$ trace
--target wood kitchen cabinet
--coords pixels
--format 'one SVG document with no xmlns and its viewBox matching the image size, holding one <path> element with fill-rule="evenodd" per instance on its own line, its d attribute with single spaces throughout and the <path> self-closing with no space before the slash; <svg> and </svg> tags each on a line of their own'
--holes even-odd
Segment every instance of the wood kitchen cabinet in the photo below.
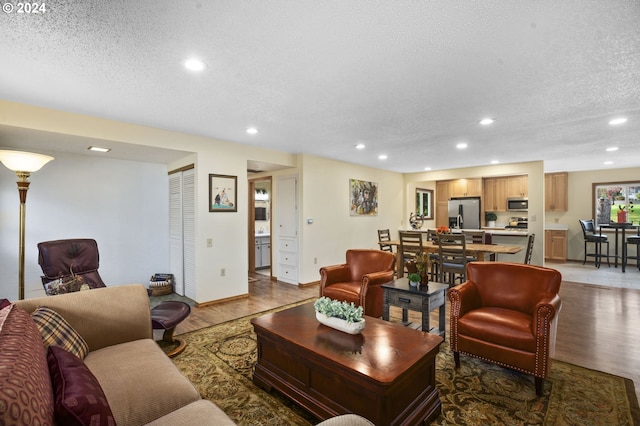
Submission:
<svg viewBox="0 0 640 426">
<path fill-rule="evenodd" d="M 556 211 L 563 212 L 568 210 L 568 172 L 559 172 L 557 173 L 549 173 L 545 174 L 545 211 Z"/>
<path fill-rule="evenodd" d="M 567 230 L 545 230 L 545 260 L 561 262 L 566 262 L 567 258 Z"/>
<path fill-rule="evenodd" d="M 451 198 L 458 197 L 478 197 L 482 196 L 482 178 L 473 178 L 471 179 L 461 179 L 436 182 L 436 192 L 435 196 L 436 202 L 436 226 L 448 226 L 448 203 Z"/>
<path fill-rule="evenodd" d="M 517 197 L 528 197 L 528 175 L 522 175 L 520 176 L 511 176 L 507 177 L 507 189 L 506 198 Z"/>
<path fill-rule="evenodd" d="M 484 179 L 483 188 L 484 186 L 482 202 L 485 211 L 500 212 L 506 211 L 506 206 L 507 178 L 503 177 L 498 177 L 494 178 L 488 178 Z"/>
<path fill-rule="evenodd" d="M 472 179 L 460 179 L 449 181 L 449 191 L 451 197 L 478 197 L 482 195 L 482 180 L 479 178 L 474 178 Z"/>
<path fill-rule="evenodd" d="M 435 209 L 436 211 L 436 227 L 443 226 L 448 226 L 448 202 L 450 197 L 449 186 L 449 181 L 437 181 L 436 184 L 436 195 L 435 193 L 436 205 Z"/>
</svg>

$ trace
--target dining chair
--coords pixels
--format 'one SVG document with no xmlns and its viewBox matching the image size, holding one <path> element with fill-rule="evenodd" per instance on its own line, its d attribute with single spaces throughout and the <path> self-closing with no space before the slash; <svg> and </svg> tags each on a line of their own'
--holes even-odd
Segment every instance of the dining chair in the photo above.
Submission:
<svg viewBox="0 0 640 426">
<path fill-rule="evenodd" d="M 530 264 L 532 255 L 534 242 L 535 238 L 535 234 L 530 234 L 528 238 L 527 247 L 523 264 Z"/>
<path fill-rule="evenodd" d="M 393 252 L 393 247 L 389 244 L 387 243 L 392 240 L 391 239 L 390 230 L 388 229 L 380 229 L 376 232 L 378 232 L 378 242 L 380 249 L 380 250 L 384 251 Z"/>
<path fill-rule="evenodd" d="M 440 234 L 438 238 L 440 283 L 448 283 L 450 287 L 455 285 L 456 279 L 462 283 L 466 281 L 466 265 L 471 261 L 467 255 L 466 246 L 466 237 L 462 234 Z"/>
<path fill-rule="evenodd" d="M 584 240 L 584 256 L 583 265 L 586 263 L 587 257 L 594 257 L 595 265 L 598 269 L 601 265 L 601 258 L 606 257 L 607 261 L 608 266 L 610 266 L 609 253 L 609 246 L 608 237 L 605 235 L 599 235 L 595 233 L 595 226 L 593 218 L 588 220 L 579 220 L 582 228 Z M 588 253 L 588 243 L 594 244 L 594 252 Z M 607 251 L 606 256 L 602 253 L 602 245 L 606 243 Z"/>
<path fill-rule="evenodd" d="M 429 255 L 431 265 L 429 274 L 430 276 L 430 280 L 437 281 L 439 278 L 439 253 L 430 252 Z M 438 234 L 436 229 L 427 229 L 426 236 L 427 240 L 432 242 L 437 245 L 438 239 Z"/>
<path fill-rule="evenodd" d="M 626 269 L 628 259 L 635 259 L 637 267 L 640 271 L 640 223 L 637 228 L 637 235 L 632 235 L 627 237 L 625 243 L 625 249 L 623 255 L 623 264 Z M 635 246 L 636 249 L 635 256 L 629 256 L 628 254 L 629 246 Z"/>
<path fill-rule="evenodd" d="M 415 260 L 416 256 L 422 252 L 424 247 L 423 240 L 423 236 L 422 232 L 410 231 L 399 231 L 400 249 L 402 255 L 401 262 L 402 260 L 401 268 L 398 272 L 398 277 L 402 277 L 401 273 L 408 272 L 406 266 L 407 262 Z"/>
<path fill-rule="evenodd" d="M 463 230 L 462 233 L 466 238 L 466 243 L 481 244 L 490 244 L 490 235 L 484 231 L 480 230 L 476 231 L 467 230 Z M 486 260 L 495 261 L 496 259 L 496 253 L 491 253 Z M 477 258 L 470 256 L 468 261 L 472 261 L 477 260 Z"/>
</svg>

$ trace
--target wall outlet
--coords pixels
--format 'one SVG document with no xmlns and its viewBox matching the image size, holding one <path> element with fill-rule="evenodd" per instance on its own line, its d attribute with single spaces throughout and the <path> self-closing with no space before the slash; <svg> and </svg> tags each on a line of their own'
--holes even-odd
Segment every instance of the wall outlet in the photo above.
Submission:
<svg viewBox="0 0 640 426">
<path fill-rule="evenodd" d="M 537 217 L 536 215 L 532 215 L 531 217 L 531 221 L 536 221 Z"/>
<path fill-rule="evenodd" d="M 226 270 L 225 268 L 221 268 L 220 272 L 220 276 L 223 276 L 223 278 L 226 274 Z"/>
<path fill-rule="evenodd" d="M 314 257 L 314 264 L 317 264 L 317 257 Z"/>
<path fill-rule="evenodd" d="M 206 242 L 207 242 L 207 247 L 210 248 L 212 247 L 212 239 L 210 238 L 208 238 Z"/>
</svg>

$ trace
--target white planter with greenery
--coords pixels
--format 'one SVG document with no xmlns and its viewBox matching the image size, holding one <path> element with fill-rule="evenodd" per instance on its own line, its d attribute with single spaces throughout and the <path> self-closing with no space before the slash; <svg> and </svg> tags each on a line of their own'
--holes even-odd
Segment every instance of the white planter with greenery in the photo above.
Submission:
<svg viewBox="0 0 640 426">
<path fill-rule="evenodd" d="M 334 300 L 327 297 L 321 297 L 313 304 L 316 311 L 316 317 L 319 322 L 325 325 L 349 334 L 360 334 L 365 327 L 365 319 L 362 317 L 363 313 L 363 307 L 357 307 L 352 303 Z"/>
</svg>

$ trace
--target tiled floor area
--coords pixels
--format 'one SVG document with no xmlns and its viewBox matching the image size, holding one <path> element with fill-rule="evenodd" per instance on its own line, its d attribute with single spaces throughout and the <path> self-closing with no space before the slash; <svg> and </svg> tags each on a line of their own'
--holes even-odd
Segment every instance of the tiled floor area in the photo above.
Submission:
<svg viewBox="0 0 640 426">
<path fill-rule="evenodd" d="M 640 270 L 634 265 L 627 265 L 626 272 L 623 273 L 620 265 L 616 268 L 612 263 L 611 268 L 605 264 L 598 269 L 592 263 L 588 263 L 582 266 L 582 262 L 575 262 L 571 261 L 564 263 L 546 263 L 544 266 L 556 269 L 562 273 L 562 277 L 564 281 L 568 281 L 612 287 L 624 288 L 640 290 Z"/>
</svg>

